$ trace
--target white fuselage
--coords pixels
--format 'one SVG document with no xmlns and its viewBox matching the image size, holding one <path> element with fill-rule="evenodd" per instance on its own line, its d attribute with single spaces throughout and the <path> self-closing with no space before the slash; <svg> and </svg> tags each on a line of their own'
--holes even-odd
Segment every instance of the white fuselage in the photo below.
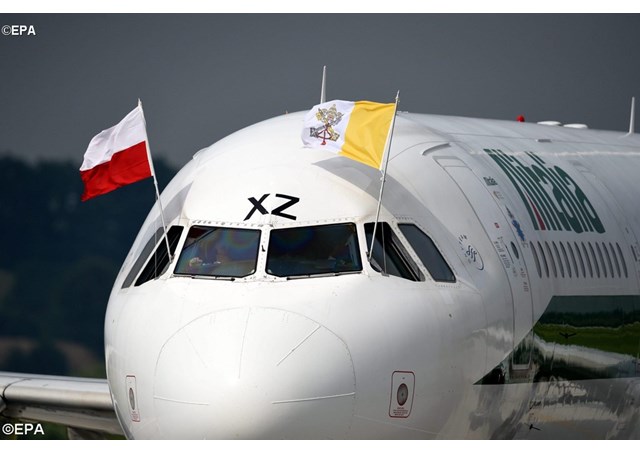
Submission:
<svg viewBox="0 0 640 453">
<path fill-rule="evenodd" d="M 417 281 L 379 272 L 368 262 L 365 224 L 375 221 L 380 172 L 326 152 L 301 147 L 302 114 L 289 114 L 246 128 L 197 153 L 161 194 L 167 225 L 175 228 L 175 258 L 155 274 L 142 278 L 149 260 L 161 260 L 160 213 L 156 205 L 148 215 L 113 287 L 105 322 L 107 374 L 117 414 L 128 438 L 435 438 L 640 437 L 639 427 L 627 422 L 638 415 L 640 337 L 638 330 L 640 256 L 636 239 L 640 233 L 639 187 L 635 182 L 640 170 L 640 140 L 637 136 L 497 121 L 400 113 L 396 123 L 380 219 L 389 225 L 422 278 Z M 282 228 L 355 224 L 362 270 L 333 275 L 277 277 L 268 266 L 271 233 Z M 238 278 L 199 278 L 175 272 L 191 227 L 259 230 L 259 243 L 254 272 Z M 429 236 L 454 274 L 455 282 L 432 278 L 432 270 L 399 228 L 410 223 Z M 610 346 L 619 331 L 625 331 L 624 347 Z"/>
</svg>

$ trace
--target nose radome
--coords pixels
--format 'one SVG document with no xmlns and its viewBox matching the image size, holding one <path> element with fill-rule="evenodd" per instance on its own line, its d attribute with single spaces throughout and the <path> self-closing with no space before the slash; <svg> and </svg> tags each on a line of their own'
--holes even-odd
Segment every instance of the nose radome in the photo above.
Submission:
<svg viewBox="0 0 640 453">
<path fill-rule="evenodd" d="M 210 313 L 191 322 L 176 332 L 163 346 L 156 365 L 153 394 L 156 420 L 162 436 L 168 438 L 217 438 L 221 439 L 244 438 L 264 439 L 275 438 L 345 438 L 351 424 L 355 401 L 355 376 L 349 351 L 345 343 L 325 327 L 301 315 L 270 308 L 240 308 Z"/>
</svg>

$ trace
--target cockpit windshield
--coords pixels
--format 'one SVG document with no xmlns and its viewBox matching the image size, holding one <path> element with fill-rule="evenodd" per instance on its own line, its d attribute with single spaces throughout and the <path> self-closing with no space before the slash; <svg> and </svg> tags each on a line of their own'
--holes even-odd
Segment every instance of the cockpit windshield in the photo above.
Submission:
<svg viewBox="0 0 640 453">
<path fill-rule="evenodd" d="M 343 273 L 360 272 L 362 268 L 355 224 L 351 223 L 326 225 L 288 228 L 272 230 L 270 234 L 267 262 L 267 273 L 280 277 L 298 277 L 318 275 L 334 275 Z"/>
<path fill-rule="evenodd" d="M 189 231 L 184 247 L 176 265 L 175 274 L 182 275 L 233 278 L 245 277 L 255 273 L 260 239 L 260 230 L 197 226 L 193 226 Z"/>
</svg>

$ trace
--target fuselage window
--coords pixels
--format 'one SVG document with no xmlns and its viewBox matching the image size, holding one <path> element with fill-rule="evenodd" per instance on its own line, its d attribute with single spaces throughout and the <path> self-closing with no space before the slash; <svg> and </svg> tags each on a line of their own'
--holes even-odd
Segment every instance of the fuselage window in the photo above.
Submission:
<svg viewBox="0 0 640 453">
<path fill-rule="evenodd" d="M 600 269 L 595 252 L 591 243 L 589 241 L 588 243 L 589 249 L 592 260 L 597 278 L 600 278 Z"/>
<path fill-rule="evenodd" d="M 382 273 L 399 277 L 414 281 L 424 281 L 424 276 L 420 271 L 417 265 L 411 258 L 399 239 L 393 231 L 389 224 L 385 222 L 379 222 L 376 231 L 371 260 L 371 264 L 374 270 Z M 366 223 L 365 230 L 367 242 L 367 247 L 370 247 L 372 236 L 373 238 L 374 223 Z"/>
<path fill-rule="evenodd" d="M 167 242 L 163 236 L 158 242 L 155 251 L 149 260 L 135 283 L 135 286 L 139 286 L 162 275 L 167 269 L 170 263 L 170 256 L 167 250 Z M 178 243 L 184 227 L 175 225 L 171 227 L 168 232 L 167 236 L 171 255 L 174 255 Z"/>
<path fill-rule="evenodd" d="M 606 278 L 608 277 L 607 268 L 601 249 L 598 243 L 597 242 L 595 243 L 598 256 L 600 265 L 601 266 L 604 277 Z"/>
<path fill-rule="evenodd" d="M 280 277 L 304 277 L 316 275 L 337 275 L 362 271 L 362 266 L 358 244 L 356 226 L 352 223 L 289 228 L 271 230 L 267 258 L 267 273 Z"/>
<path fill-rule="evenodd" d="M 178 260 L 174 273 L 178 275 L 185 275 L 197 277 L 207 277 L 228 279 L 241 278 L 255 273 L 261 234 L 260 230 L 201 226 L 194 226 L 190 229 L 183 249 Z"/>
<path fill-rule="evenodd" d="M 559 244 L 561 249 L 564 260 L 565 266 L 566 267 L 569 278 L 572 278 L 572 271 L 571 264 L 569 260 L 568 255 L 563 243 L 561 241 Z M 574 265 L 575 267 L 575 263 L 574 261 Z"/>
<path fill-rule="evenodd" d="M 539 243 L 537 243 L 539 252 L 542 259 L 545 271 L 546 277 L 549 278 L 549 268 L 545 254 L 541 244 Z"/>
<path fill-rule="evenodd" d="M 578 257 L 578 260 L 580 264 L 580 269 L 582 273 L 583 278 L 586 278 L 586 271 L 584 261 L 579 247 L 577 243 L 575 242 L 573 243 L 575 251 L 575 252 Z"/>
<path fill-rule="evenodd" d="M 584 257 L 586 261 L 589 274 L 590 278 L 594 277 L 592 264 L 591 263 L 591 259 L 589 258 L 589 254 L 583 242 L 580 244 L 582 245 L 582 249 L 584 253 Z"/>
<path fill-rule="evenodd" d="M 628 271 L 625 260 L 624 255 L 620 247 L 619 243 L 616 243 L 616 247 L 619 255 L 625 277 L 626 278 L 628 278 Z"/>
<path fill-rule="evenodd" d="M 540 278 L 542 278 L 542 275 L 541 268 L 538 256 L 533 242 L 530 243 L 530 248 L 532 252 L 537 272 Z"/>
<path fill-rule="evenodd" d="M 427 235 L 414 224 L 398 224 L 399 228 L 424 265 L 435 281 L 444 282 L 456 282 L 454 274 L 433 242 Z"/>
<path fill-rule="evenodd" d="M 615 277 L 612 262 L 606 245 L 603 241 L 602 246 L 602 248 L 604 256 L 606 260 L 606 264 L 608 265 L 609 273 L 609 274 L 613 279 Z"/>
<path fill-rule="evenodd" d="M 620 278 L 621 278 L 620 264 L 619 263 L 618 258 L 614 249 L 612 243 L 609 243 L 610 256 L 613 257 L 613 261 L 615 265 L 616 273 L 619 279 Z"/>
<path fill-rule="evenodd" d="M 572 257 L 571 258 L 571 264 L 573 264 L 573 273 L 577 274 L 576 275 L 576 278 L 580 278 L 580 271 L 578 268 L 578 262 L 576 261 L 576 257 L 571 247 L 571 243 L 567 241 L 567 248 L 565 249 L 564 245 L 560 245 L 562 246 L 562 251 L 567 250 L 569 251 L 568 256 Z M 569 276 L 570 278 L 572 276 L 571 271 L 572 270 L 569 270 Z M 569 269 L 570 269 L 571 269 L 571 265 L 569 265 Z"/>
<path fill-rule="evenodd" d="M 557 270 L 554 258 L 549 245 L 548 242 L 545 241 L 544 245 L 546 250 L 548 254 L 549 260 L 551 264 L 551 268 L 553 272 L 554 278 L 557 278 L 558 276 Z"/>
<path fill-rule="evenodd" d="M 555 253 L 556 261 L 557 261 L 560 272 L 561 277 L 564 278 L 564 276 L 565 276 L 563 263 L 558 250 L 557 246 L 555 242 L 551 242 Z"/>
</svg>

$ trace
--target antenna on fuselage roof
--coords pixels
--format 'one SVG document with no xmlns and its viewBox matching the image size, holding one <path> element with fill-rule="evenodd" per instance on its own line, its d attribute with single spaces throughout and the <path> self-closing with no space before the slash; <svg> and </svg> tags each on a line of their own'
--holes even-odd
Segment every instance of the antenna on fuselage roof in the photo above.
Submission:
<svg viewBox="0 0 640 453">
<path fill-rule="evenodd" d="M 635 130 L 635 97 L 632 97 L 631 105 L 630 120 L 629 131 L 627 135 L 629 135 L 634 134 Z"/>
<path fill-rule="evenodd" d="M 322 76 L 321 91 L 320 102 L 321 104 L 326 102 L 326 66 L 327 65 L 323 66 L 323 72 Z"/>
</svg>

